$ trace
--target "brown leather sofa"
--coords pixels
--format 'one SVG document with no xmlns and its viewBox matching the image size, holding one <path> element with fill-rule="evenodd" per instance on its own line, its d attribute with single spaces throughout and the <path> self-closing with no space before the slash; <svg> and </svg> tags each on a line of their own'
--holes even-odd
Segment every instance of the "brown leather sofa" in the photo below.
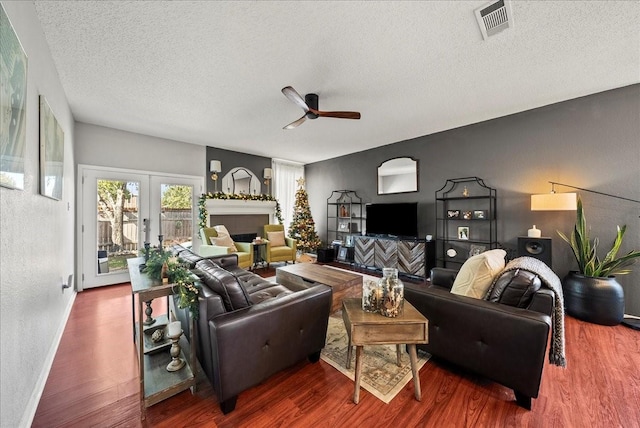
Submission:
<svg viewBox="0 0 640 428">
<path fill-rule="evenodd" d="M 197 357 L 215 391 L 222 410 L 225 414 L 234 410 L 238 395 L 243 391 L 265 380 L 273 374 L 306 358 L 317 363 L 325 343 L 332 298 L 332 289 L 323 283 L 295 288 L 272 283 L 250 272 L 238 267 L 237 256 L 233 254 L 205 259 L 187 250 L 174 249 L 181 261 L 191 264 L 192 270 L 200 278 L 199 315 L 196 325 Z M 174 310 L 181 321 L 187 335 L 188 318 L 191 314 L 185 309 L 179 309 L 174 301 Z"/>
<path fill-rule="evenodd" d="M 517 272 L 518 278 L 509 278 L 509 282 L 503 291 L 501 303 L 452 294 L 450 291 L 458 271 L 435 267 L 431 272 L 431 286 L 405 283 L 405 298 L 429 320 L 429 343 L 417 347 L 435 356 L 513 389 L 517 403 L 527 409 L 531 409 L 531 399 L 538 396 L 551 324 L 551 317 L 554 306 L 554 295 L 550 290 L 539 286 L 539 278 L 526 272 Z M 537 281 L 537 287 L 530 287 Z"/>
</svg>

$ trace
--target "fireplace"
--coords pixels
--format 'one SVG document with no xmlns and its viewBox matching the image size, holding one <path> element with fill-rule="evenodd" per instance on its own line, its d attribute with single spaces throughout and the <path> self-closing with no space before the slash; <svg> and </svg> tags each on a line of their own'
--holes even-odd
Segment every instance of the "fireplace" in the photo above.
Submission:
<svg viewBox="0 0 640 428">
<path fill-rule="evenodd" d="M 206 205 L 209 216 L 207 220 L 209 226 L 221 224 L 225 226 L 231 235 L 243 234 L 251 234 L 255 233 L 260 237 L 262 233 L 262 227 L 266 224 L 274 224 L 278 222 L 275 219 L 275 207 L 276 205 L 274 201 L 250 201 L 238 200 L 210 199 L 206 201 Z"/>
</svg>

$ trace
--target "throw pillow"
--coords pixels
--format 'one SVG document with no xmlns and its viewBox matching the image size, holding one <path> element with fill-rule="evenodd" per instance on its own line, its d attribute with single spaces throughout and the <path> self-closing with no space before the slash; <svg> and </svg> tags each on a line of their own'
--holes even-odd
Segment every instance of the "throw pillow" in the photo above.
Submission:
<svg viewBox="0 0 640 428">
<path fill-rule="evenodd" d="M 272 247 L 286 246 L 285 241 L 284 233 L 283 231 L 279 231 L 277 232 L 267 232 L 267 238 L 270 242 Z"/>
<path fill-rule="evenodd" d="M 533 296 L 541 287 L 541 279 L 535 273 L 519 269 L 512 271 L 508 271 L 503 273 L 497 277 L 495 284 L 487 299 L 487 300 L 521 308 L 527 308 L 531 301 Z"/>
<path fill-rule="evenodd" d="M 494 277 L 504 269 L 506 252 L 501 249 L 494 249 L 471 257 L 465 261 L 457 275 L 451 290 L 451 293 L 480 299 L 484 298 L 493 281 Z"/>
<path fill-rule="evenodd" d="M 210 238 L 212 245 L 230 247 L 232 252 L 238 252 L 234 242 L 229 233 L 224 225 L 218 225 L 213 227 L 217 231 L 218 236 L 214 238 L 214 237 Z"/>
</svg>

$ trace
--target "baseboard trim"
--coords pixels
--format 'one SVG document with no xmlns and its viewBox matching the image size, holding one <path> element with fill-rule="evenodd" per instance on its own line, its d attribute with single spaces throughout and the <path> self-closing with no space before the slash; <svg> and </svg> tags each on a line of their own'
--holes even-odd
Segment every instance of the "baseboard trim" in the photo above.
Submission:
<svg viewBox="0 0 640 428">
<path fill-rule="evenodd" d="M 32 426 L 33 421 L 38 405 L 43 393 L 49 375 L 66 326 L 78 292 L 74 290 L 72 295 L 65 310 L 63 321 L 59 326 L 54 340 L 46 358 L 37 382 L 33 390 L 30 398 L 25 408 L 19 427 L 27 428 Z"/>
</svg>

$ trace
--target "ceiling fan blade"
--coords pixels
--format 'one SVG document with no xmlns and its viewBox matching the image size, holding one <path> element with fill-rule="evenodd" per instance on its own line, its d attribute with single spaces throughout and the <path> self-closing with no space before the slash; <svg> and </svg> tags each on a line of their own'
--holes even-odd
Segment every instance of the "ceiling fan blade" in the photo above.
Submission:
<svg viewBox="0 0 640 428">
<path fill-rule="evenodd" d="M 302 117 L 295 121 L 282 128 L 284 129 L 293 129 L 295 128 L 304 122 L 307 119 L 306 114 L 302 116 Z"/>
<path fill-rule="evenodd" d="M 362 115 L 358 112 L 344 111 L 322 111 L 311 109 L 309 111 L 321 117 L 331 117 L 335 118 L 354 119 L 360 119 Z"/>
<path fill-rule="evenodd" d="M 309 111 L 309 107 L 301 96 L 290 86 L 282 88 L 282 92 L 287 98 L 300 107 L 305 111 L 305 113 Z"/>
</svg>

